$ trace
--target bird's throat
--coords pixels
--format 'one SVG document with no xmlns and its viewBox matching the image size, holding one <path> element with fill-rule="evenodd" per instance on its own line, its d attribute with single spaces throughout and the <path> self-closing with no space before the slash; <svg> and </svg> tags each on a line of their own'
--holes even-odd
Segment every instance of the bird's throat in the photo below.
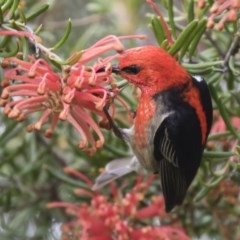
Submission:
<svg viewBox="0 0 240 240">
<path fill-rule="evenodd" d="M 147 143 L 148 145 L 148 141 L 149 125 L 150 121 L 152 118 L 154 114 L 155 110 L 155 104 L 151 97 L 146 96 L 142 96 L 139 104 L 137 110 L 134 125 L 134 137 L 137 145 L 138 145 L 141 147 L 146 147 Z"/>
</svg>

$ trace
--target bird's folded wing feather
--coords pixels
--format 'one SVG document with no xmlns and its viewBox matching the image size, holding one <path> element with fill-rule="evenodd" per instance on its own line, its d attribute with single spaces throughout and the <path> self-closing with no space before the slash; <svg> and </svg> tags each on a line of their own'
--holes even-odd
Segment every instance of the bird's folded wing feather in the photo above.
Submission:
<svg viewBox="0 0 240 240">
<path fill-rule="evenodd" d="M 179 166 L 179 162 L 178 158 L 173 141 L 171 140 L 171 136 L 169 136 L 168 128 L 165 120 L 159 128 L 156 136 L 154 141 L 155 149 L 156 147 L 155 153 L 155 157 L 158 162 L 159 160 L 159 169 L 163 194 L 165 199 L 166 211 L 168 212 L 176 205 L 181 204 L 185 196 L 187 188 L 185 178 Z"/>
</svg>

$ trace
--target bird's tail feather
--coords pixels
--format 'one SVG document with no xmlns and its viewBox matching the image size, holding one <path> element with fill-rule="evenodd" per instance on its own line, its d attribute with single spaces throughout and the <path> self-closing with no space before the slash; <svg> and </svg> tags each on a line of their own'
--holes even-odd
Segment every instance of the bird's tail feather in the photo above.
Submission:
<svg viewBox="0 0 240 240">
<path fill-rule="evenodd" d="M 116 159 L 108 163 L 105 167 L 105 168 L 104 172 L 99 175 L 95 180 L 95 182 L 92 188 L 92 190 L 96 190 L 101 188 L 110 182 L 123 176 L 133 171 L 134 171 L 138 172 L 141 167 L 136 157 L 128 157 L 130 158 L 126 158 Z"/>
</svg>

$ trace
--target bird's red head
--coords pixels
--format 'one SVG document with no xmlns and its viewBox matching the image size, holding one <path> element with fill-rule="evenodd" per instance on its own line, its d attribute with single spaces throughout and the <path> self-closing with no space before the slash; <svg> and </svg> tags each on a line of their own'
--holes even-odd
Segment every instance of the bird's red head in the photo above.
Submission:
<svg viewBox="0 0 240 240">
<path fill-rule="evenodd" d="M 168 89 L 170 87 L 171 87 L 183 84 L 190 80 L 190 76 L 182 66 L 171 56 L 167 52 L 160 48 L 155 46 L 145 46 L 127 50 L 122 56 L 119 61 L 118 65 L 113 67 L 113 72 L 117 74 L 131 82 L 137 86 L 142 90 L 144 89 L 144 92 L 148 91 L 152 93 L 156 91 Z"/>
</svg>

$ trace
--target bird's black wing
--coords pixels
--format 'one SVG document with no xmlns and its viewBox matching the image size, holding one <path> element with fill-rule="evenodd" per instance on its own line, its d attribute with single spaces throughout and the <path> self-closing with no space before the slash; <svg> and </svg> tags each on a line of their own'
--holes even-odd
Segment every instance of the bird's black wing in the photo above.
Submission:
<svg viewBox="0 0 240 240">
<path fill-rule="evenodd" d="M 201 134 L 200 125 L 195 112 L 190 106 L 186 105 L 184 106 L 180 104 L 178 110 L 164 119 L 164 120 L 159 127 L 154 137 L 154 156 L 159 165 L 159 170 L 161 181 L 163 194 L 165 199 L 166 211 L 170 211 L 175 205 L 180 205 L 185 197 L 186 192 L 196 173 L 199 166 L 202 154 L 203 148 L 201 141 Z"/>
</svg>

